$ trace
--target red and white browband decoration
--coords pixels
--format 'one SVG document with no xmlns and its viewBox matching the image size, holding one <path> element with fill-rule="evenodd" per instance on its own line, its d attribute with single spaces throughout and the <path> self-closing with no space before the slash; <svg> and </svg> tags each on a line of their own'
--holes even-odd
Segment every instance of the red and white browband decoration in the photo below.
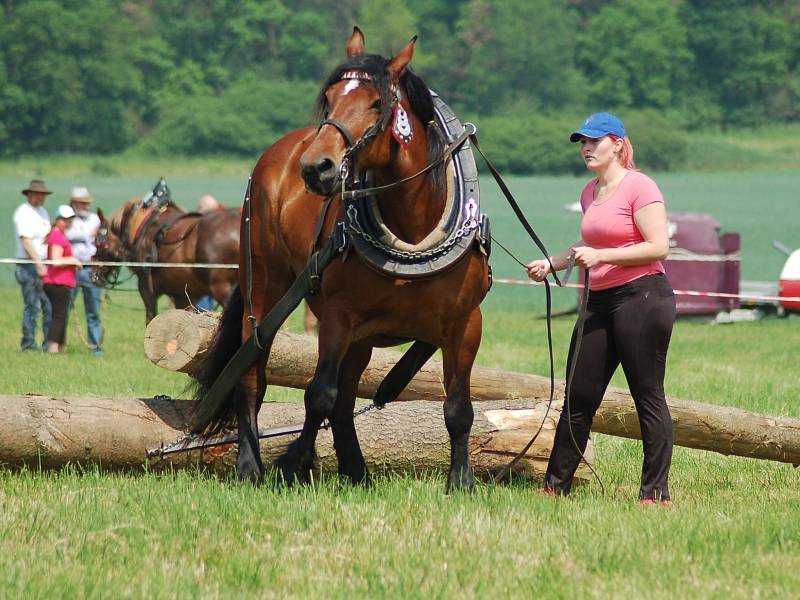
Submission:
<svg viewBox="0 0 800 600">
<path fill-rule="evenodd" d="M 394 84 L 392 88 L 395 98 L 393 113 L 392 134 L 395 139 L 402 148 L 406 149 L 413 137 L 413 127 L 407 113 L 403 108 L 400 101 L 401 99 L 399 90 Z M 356 70 L 344 71 L 340 79 L 349 81 L 345 86 L 343 94 L 346 95 L 359 86 L 361 81 L 371 81 L 371 78 L 367 72 Z"/>
<path fill-rule="evenodd" d="M 371 79 L 368 73 L 363 71 L 353 70 L 346 71 L 341 75 L 341 80 L 361 80 L 370 81 Z"/>
</svg>

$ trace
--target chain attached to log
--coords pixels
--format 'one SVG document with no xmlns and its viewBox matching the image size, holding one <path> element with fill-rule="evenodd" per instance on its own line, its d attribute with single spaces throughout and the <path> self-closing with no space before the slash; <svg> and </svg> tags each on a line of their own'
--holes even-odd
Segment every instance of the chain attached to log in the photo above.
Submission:
<svg viewBox="0 0 800 600">
<path fill-rule="evenodd" d="M 213 437 L 207 437 L 202 434 L 187 432 L 171 442 L 146 451 L 147 458 L 152 459 L 178 453 L 236 443 L 238 442 L 238 434 L 230 434 Z M 297 424 L 258 430 L 258 439 L 274 438 L 299 433 L 303 430 L 303 424 Z M 353 419 L 376 408 L 380 410 L 384 406 L 378 406 L 374 402 L 353 412 Z M 167 395 L 155 395 L 152 400 L 165 401 L 172 401 L 171 397 Z M 331 427 L 330 422 L 326 420 L 320 425 L 319 430 L 325 430 Z"/>
</svg>

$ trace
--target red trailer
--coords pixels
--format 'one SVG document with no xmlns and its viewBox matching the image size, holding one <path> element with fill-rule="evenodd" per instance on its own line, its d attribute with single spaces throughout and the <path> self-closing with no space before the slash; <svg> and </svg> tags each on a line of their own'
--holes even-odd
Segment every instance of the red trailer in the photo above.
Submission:
<svg viewBox="0 0 800 600">
<path fill-rule="evenodd" d="M 800 297 L 800 249 L 796 249 L 790 254 L 781 272 L 779 280 L 779 296 L 782 298 Z M 782 305 L 786 311 L 796 312 L 800 312 L 800 302 L 792 300 L 782 300 Z"/>
<path fill-rule="evenodd" d="M 670 241 L 670 254 L 663 263 L 668 277 L 674 290 L 692 290 L 702 292 L 718 292 L 739 295 L 740 283 L 741 239 L 739 233 L 721 233 L 719 222 L 709 215 L 700 213 L 668 213 L 668 222 Z M 739 299 L 676 294 L 677 313 L 682 314 L 712 314 L 740 307 Z"/>
</svg>

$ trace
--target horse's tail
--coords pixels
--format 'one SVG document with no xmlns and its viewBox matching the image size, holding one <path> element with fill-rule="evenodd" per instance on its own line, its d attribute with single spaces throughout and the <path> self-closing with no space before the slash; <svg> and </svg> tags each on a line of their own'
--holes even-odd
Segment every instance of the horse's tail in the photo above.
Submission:
<svg viewBox="0 0 800 600">
<path fill-rule="evenodd" d="M 196 405 L 191 415 L 191 428 L 192 432 L 212 435 L 235 422 L 236 416 L 234 401 L 235 389 L 222 397 L 215 399 L 209 397 L 208 392 L 229 361 L 242 344 L 242 321 L 244 309 L 243 299 L 240 288 L 236 286 L 223 311 L 220 323 L 208 351 L 193 374 L 194 382 L 191 386 Z"/>
</svg>

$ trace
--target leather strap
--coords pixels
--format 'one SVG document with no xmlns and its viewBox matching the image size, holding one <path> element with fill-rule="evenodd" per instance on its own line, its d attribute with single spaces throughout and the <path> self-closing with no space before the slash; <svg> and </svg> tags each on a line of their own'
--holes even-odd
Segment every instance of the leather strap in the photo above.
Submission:
<svg viewBox="0 0 800 600">
<path fill-rule="evenodd" d="M 469 138 L 473 146 L 481 155 L 494 178 L 521 224 L 531 238 L 543 254 L 550 265 L 550 269 L 556 284 L 560 287 L 564 286 L 558 277 L 549 257 L 549 253 L 543 243 L 533 229 L 497 170 L 488 159 L 480 147 L 476 134 L 471 134 Z"/>
<path fill-rule="evenodd" d="M 312 254 L 306 266 L 281 299 L 270 311 L 229 361 L 208 391 L 207 402 L 210 406 L 221 404 L 220 398 L 228 395 L 240 381 L 263 351 L 263 345 L 259 340 L 271 340 L 286 319 L 302 300 L 313 286 L 312 278 L 315 272 L 320 273 L 339 254 L 346 248 L 347 242 L 344 224 L 340 223 L 318 251 Z M 197 432 L 197 425 L 194 419 L 191 425 L 192 430 Z"/>
<path fill-rule="evenodd" d="M 245 222 L 242 231 L 243 238 L 240 243 L 245 249 L 245 283 L 246 289 L 244 298 L 246 303 L 247 317 L 253 326 L 256 327 L 256 320 L 253 314 L 252 298 L 253 278 L 252 255 L 252 200 L 251 196 L 252 192 L 252 173 L 249 178 L 245 198 L 243 209 Z"/>
<path fill-rule="evenodd" d="M 395 400 L 415 375 L 437 350 L 437 346 L 421 341 L 415 341 L 396 364 L 392 368 L 380 384 L 373 397 L 373 403 L 379 408 L 383 408 L 387 403 Z"/>
<path fill-rule="evenodd" d="M 428 172 L 443 162 L 449 159 L 452 153 L 463 144 L 470 135 L 466 129 L 453 143 L 446 148 L 438 158 L 416 173 L 410 176 L 383 186 L 345 191 L 343 197 L 348 200 L 352 200 L 376 194 L 393 188 L 399 186 Z"/>
<path fill-rule="evenodd" d="M 354 140 L 350 132 L 346 126 L 340 122 L 334 119 L 327 118 L 320 123 L 317 131 L 319 132 L 323 126 L 327 124 L 335 127 L 345 139 L 347 145 L 346 146 L 348 149 L 354 147 Z"/>
</svg>

